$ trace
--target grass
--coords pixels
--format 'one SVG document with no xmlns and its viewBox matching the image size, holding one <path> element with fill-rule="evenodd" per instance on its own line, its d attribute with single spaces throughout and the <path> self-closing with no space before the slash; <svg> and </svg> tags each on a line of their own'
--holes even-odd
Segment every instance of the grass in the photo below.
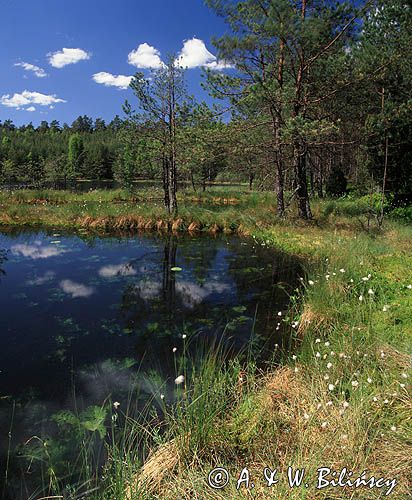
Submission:
<svg viewBox="0 0 412 500">
<path fill-rule="evenodd" d="M 90 492 L 90 497 L 98 499 L 257 498 L 325 499 L 342 498 L 372 499 L 384 497 L 390 487 L 389 482 L 381 488 L 316 488 L 317 469 L 324 466 L 339 472 L 344 466 L 354 472 L 354 479 L 362 474 L 396 480 L 392 498 L 407 499 L 412 489 L 412 402 L 410 397 L 412 316 L 412 227 L 387 221 L 382 230 L 365 232 L 360 213 L 352 214 L 346 205 L 343 210 L 326 210 L 323 201 L 313 204 L 317 223 L 275 221 L 272 194 L 211 192 L 200 196 L 188 191 L 180 195 L 179 229 L 186 229 L 195 221 L 197 230 L 210 230 L 216 225 L 219 229 L 250 234 L 262 245 L 278 247 L 307 259 L 307 277 L 303 292 L 291 297 L 291 310 L 283 319 L 291 328 L 293 351 L 284 355 L 280 366 L 272 363 L 258 370 L 251 359 L 247 364 L 238 361 L 226 362 L 219 350 L 207 354 L 191 371 L 180 365 L 176 372 L 185 374 L 185 382 L 176 388 L 177 402 L 173 404 L 161 399 L 161 420 L 156 413 L 139 423 L 123 415 L 124 425 L 115 426 L 102 479 L 97 484 L 100 490 Z M 0 198 L 2 224 L 93 227 L 92 220 L 142 217 L 154 229 L 164 217 L 161 203 L 133 201 L 123 192 L 90 192 L 85 195 L 24 193 Z M 224 489 L 212 489 L 207 483 L 209 472 L 215 467 L 226 467 L 231 478 Z M 308 487 L 290 488 L 286 479 L 288 466 L 305 469 Z M 255 488 L 235 487 L 243 467 L 248 467 Z M 265 467 L 278 470 L 279 483 L 269 489 L 262 473 Z M 140 446 L 148 450 L 148 456 L 142 464 L 137 450 Z M 236 206 L 220 201 L 229 198 L 236 199 Z M 36 199 L 48 200 L 46 204 L 32 203 Z"/>
</svg>

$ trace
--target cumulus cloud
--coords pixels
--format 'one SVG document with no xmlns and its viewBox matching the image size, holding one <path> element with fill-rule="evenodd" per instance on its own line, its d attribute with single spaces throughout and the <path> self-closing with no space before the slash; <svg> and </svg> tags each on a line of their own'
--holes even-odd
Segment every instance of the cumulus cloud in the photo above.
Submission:
<svg viewBox="0 0 412 500">
<path fill-rule="evenodd" d="M 206 47 L 205 43 L 201 40 L 193 37 L 192 39 L 184 41 L 183 47 L 177 58 L 177 63 L 184 68 L 189 68 L 206 67 L 215 70 L 219 70 L 232 67 L 227 61 L 218 61 L 215 55 L 212 54 Z"/>
<path fill-rule="evenodd" d="M 90 287 L 83 284 L 72 281 L 72 280 L 67 279 L 61 281 L 59 285 L 62 290 L 73 298 L 87 298 L 91 296 L 95 291 L 94 287 Z"/>
<path fill-rule="evenodd" d="M 91 54 L 79 48 L 64 48 L 60 51 L 53 52 L 48 54 L 48 58 L 50 65 L 54 67 L 59 69 L 64 67 L 70 64 L 74 64 L 80 61 L 90 59 Z"/>
<path fill-rule="evenodd" d="M 47 271 L 42 275 L 36 277 L 36 278 L 26 281 L 27 285 L 34 286 L 39 286 L 43 285 L 47 283 L 55 278 L 56 274 L 54 271 Z"/>
<path fill-rule="evenodd" d="M 36 108 L 33 106 L 31 106 L 25 109 L 27 110 L 25 111 L 32 112 L 36 111 Z"/>
<path fill-rule="evenodd" d="M 133 77 L 131 76 L 119 75 L 115 75 L 105 72 L 100 72 L 93 75 L 92 77 L 95 82 L 99 84 L 104 84 L 102 85 L 116 87 L 120 89 L 127 89 Z"/>
<path fill-rule="evenodd" d="M 106 265 L 99 269 L 98 274 L 102 277 L 109 278 L 117 276 L 133 276 L 137 274 L 136 270 L 128 264 L 120 264 L 118 265 Z"/>
<path fill-rule="evenodd" d="M 19 109 L 29 105 L 32 108 L 34 107 L 30 105 L 36 104 L 42 106 L 50 106 L 56 103 L 65 103 L 66 101 L 57 97 L 56 95 L 48 95 L 37 92 L 33 92 L 25 90 L 21 93 L 14 93 L 12 97 L 9 93 L 4 95 L 0 98 L 0 103 L 5 106 Z M 34 109 L 25 108 L 30 111 Z"/>
<path fill-rule="evenodd" d="M 146 43 L 142 43 L 135 50 L 131 51 L 128 55 L 128 63 L 138 68 L 143 69 L 156 69 L 160 68 L 164 66 L 160 56 L 160 52 L 155 48 Z"/>
<path fill-rule="evenodd" d="M 41 68 L 35 65 L 25 62 L 18 62 L 20 63 L 15 63 L 14 66 L 18 67 L 22 67 L 24 70 L 33 72 L 37 77 L 42 78 L 46 77 L 48 76 L 44 69 Z"/>
<path fill-rule="evenodd" d="M 24 257 L 30 258 L 34 260 L 43 259 L 60 255 L 65 252 L 65 250 L 56 246 L 46 245 L 43 246 L 40 241 L 36 241 L 33 245 L 27 244 L 17 244 L 12 246 L 11 249 L 12 253 L 16 255 L 20 255 Z"/>
</svg>

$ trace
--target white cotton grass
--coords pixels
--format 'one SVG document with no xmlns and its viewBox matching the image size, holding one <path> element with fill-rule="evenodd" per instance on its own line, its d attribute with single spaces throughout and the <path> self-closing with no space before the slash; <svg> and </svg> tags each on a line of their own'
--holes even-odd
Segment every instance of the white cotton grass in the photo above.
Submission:
<svg viewBox="0 0 412 500">
<path fill-rule="evenodd" d="M 182 375 L 178 376 L 175 380 L 175 384 L 177 385 L 180 385 L 184 383 L 185 379 L 186 378 Z"/>
<path fill-rule="evenodd" d="M 120 402 L 117 402 L 117 401 L 113 403 L 113 406 L 116 411 L 119 407 L 120 405 Z"/>
</svg>

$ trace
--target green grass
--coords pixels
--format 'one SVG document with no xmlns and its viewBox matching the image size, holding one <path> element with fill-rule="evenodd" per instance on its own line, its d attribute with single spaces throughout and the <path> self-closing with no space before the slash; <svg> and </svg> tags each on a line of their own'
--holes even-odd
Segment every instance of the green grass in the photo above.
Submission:
<svg viewBox="0 0 412 500">
<path fill-rule="evenodd" d="M 273 194 L 247 193 L 232 194 L 211 191 L 194 202 L 195 193 L 187 192 L 180 195 L 181 230 L 187 228 L 191 222 L 197 222 L 199 229 L 209 230 L 216 224 L 221 228 L 251 234 L 261 245 L 278 247 L 306 259 L 307 279 L 302 291 L 291 297 L 291 310 L 283 320 L 289 325 L 293 350 L 283 354 L 281 366 L 269 362 L 265 370 L 258 370 L 252 360 L 227 362 L 219 349 L 201 356 L 202 362 L 180 359 L 175 375 L 185 374 L 185 382 L 176 388 L 177 403 L 161 400 L 161 419 L 153 404 L 139 420 L 128 419 L 126 410 L 122 426 L 108 418 L 111 439 L 107 444 L 108 457 L 101 480 L 89 476 L 90 498 L 103 499 L 250 498 L 335 499 L 346 498 L 371 499 L 384 497 L 386 489 L 316 489 L 316 469 L 323 465 L 338 471 L 346 466 L 356 474 L 397 479 L 397 485 L 391 496 L 398 499 L 407 499 L 411 489 L 412 416 L 411 388 L 412 288 L 412 227 L 386 221 L 382 229 L 365 232 L 361 214 L 346 208 L 330 211 L 322 201 L 314 202 L 315 223 L 275 221 Z M 2 194 L 0 202 L 12 224 L 41 223 L 55 227 L 67 217 L 66 225 L 79 224 L 83 217 L 141 217 L 153 222 L 165 217 L 161 204 L 133 202 L 122 192 L 104 193 L 105 202 L 99 203 L 100 191 L 84 195 L 62 193 L 65 205 L 36 206 L 35 214 L 30 212 L 28 202 L 33 194 L 25 193 L 23 203 Z M 290 489 L 285 479 L 287 466 L 305 467 L 309 487 Z M 206 483 L 210 470 L 218 466 L 226 467 L 232 477 L 225 489 L 215 490 Z M 236 479 L 246 465 L 254 479 L 255 489 L 236 488 Z M 265 486 L 262 473 L 265 466 L 279 469 L 279 483 L 270 489 Z M 46 494 L 62 494 L 64 481 L 56 481 Z M 216 198 L 235 197 L 238 205 L 216 204 Z M 53 466 L 45 467 L 45 478 L 53 477 Z M 141 461 L 141 449 L 147 450 L 146 461 Z M 115 412 L 107 402 L 108 416 Z M 120 205 L 110 203 L 121 198 Z"/>
</svg>

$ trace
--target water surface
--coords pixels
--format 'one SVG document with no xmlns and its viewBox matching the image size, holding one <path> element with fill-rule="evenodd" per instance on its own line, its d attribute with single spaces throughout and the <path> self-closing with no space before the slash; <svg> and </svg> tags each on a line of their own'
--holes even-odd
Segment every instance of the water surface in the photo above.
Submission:
<svg viewBox="0 0 412 500">
<path fill-rule="evenodd" d="M 296 286 L 300 268 L 296 261 L 286 255 L 258 245 L 252 239 L 244 240 L 233 237 L 186 237 L 167 236 L 100 237 L 52 232 L 0 233 L 0 399 L 0 459 L 4 468 L 9 444 L 7 439 L 13 410 L 11 449 L 34 436 L 50 432 L 50 416 L 63 409 L 80 411 L 91 405 L 100 405 L 109 397 L 125 406 L 130 399 L 131 390 L 138 389 L 140 395 L 137 404 L 144 405 L 150 397 L 156 402 L 162 393 L 172 402 L 177 361 L 184 349 L 193 352 L 219 342 L 235 353 L 249 350 L 262 359 L 274 351 L 276 344 L 281 343 L 278 312 L 287 310 L 289 294 Z M 17 481 L 24 481 L 23 461 L 12 455 L 9 474 Z"/>
</svg>

